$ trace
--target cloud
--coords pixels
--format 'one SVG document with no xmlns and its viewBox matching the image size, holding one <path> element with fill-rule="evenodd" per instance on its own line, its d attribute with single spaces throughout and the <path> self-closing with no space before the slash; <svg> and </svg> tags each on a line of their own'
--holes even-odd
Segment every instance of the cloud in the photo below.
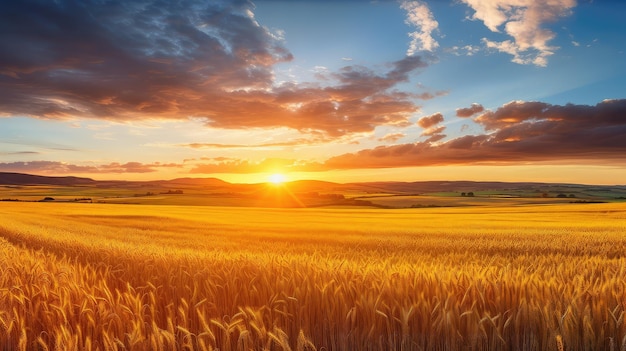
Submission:
<svg viewBox="0 0 626 351">
<path fill-rule="evenodd" d="M 448 135 L 442 134 L 434 134 L 424 141 L 427 143 L 435 143 L 445 138 Z"/>
<path fill-rule="evenodd" d="M 434 126 L 425 130 L 421 135 L 424 136 L 431 136 L 442 133 L 446 128 L 446 126 Z"/>
<path fill-rule="evenodd" d="M 33 155 L 40 154 L 39 152 L 31 151 L 17 151 L 15 152 L 0 152 L 0 155 Z"/>
<path fill-rule="evenodd" d="M 8 172 L 48 174 L 52 175 L 61 174 L 86 174 L 109 173 L 145 173 L 156 172 L 160 168 L 180 168 L 182 165 L 171 163 L 157 163 L 146 164 L 138 162 L 130 162 L 122 164 L 118 163 L 112 163 L 94 166 L 89 166 L 77 165 L 55 161 L 33 161 L 31 162 L 22 162 L 0 163 L 0 171 Z"/>
<path fill-rule="evenodd" d="M 178 168 L 183 172 L 194 174 L 282 172 L 313 172 L 343 169 L 384 168 L 462 164 L 517 164 L 521 162 L 592 163 L 599 161 L 626 162 L 626 99 L 605 100 L 595 105 L 556 105 L 532 101 L 513 101 L 498 108 L 494 111 L 488 110 L 477 116 L 474 121 L 485 129 L 486 133 L 477 135 L 466 135 L 443 142 L 445 126 L 437 126 L 439 117 L 434 117 L 429 128 L 421 134 L 428 140 L 412 143 L 376 147 L 331 157 L 323 162 L 278 158 L 269 158 L 258 161 L 222 157 L 187 159 L 180 163 L 146 163 L 134 162 L 84 166 L 52 161 L 0 163 L 0 171 L 46 174 L 144 173 L 155 172 L 162 168 Z M 387 139 L 400 138 L 402 133 L 386 135 Z"/>
<path fill-rule="evenodd" d="M 569 104 L 561 106 L 538 102 L 515 101 L 504 105 L 494 111 L 487 111 L 474 119 L 490 133 L 479 135 L 466 135 L 436 145 L 429 141 L 389 146 L 384 146 L 329 158 L 323 165 L 329 169 L 376 168 L 458 164 L 538 162 L 543 161 L 559 162 L 576 161 L 594 162 L 600 160 L 626 161 L 626 99 L 602 101 L 594 106 Z"/>
<path fill-rule="evenodd" d="M 408 34 L 411 39 L 407 52 L 407 56 L 413 56 L 419 51 L 434 51 L 439 45 L 437 41 L 433 38 L 432 34 L 438 30 L 438 23 L 435 19 L 426 3 L 418 0 L 405 0 L 401 2 L 401 8 L 407 12 L 407 17 L 404 23 L 417 28 L 417 31 L 411 32 Z"/>
<path fill-rule="evenodd" d="M 6 140 L 0 140 L 0 144 L 5 144 L 25 146 L 31 148 L 35 148 L 47 150 L 64 151 L 81 151 L 78 149 L 69 147 L 65 145 L 55 143 L 38 141 L 28 140 L 4 139 Z"/>
<path fill-rule="evenodd" d="M 426 129 L 420 135 L 429 137 L 425 141 L 425 143 L 434 143 L 441 140 L 447 136 L 441 133 L 446 129 L 446 126 L 438 126 L 437 124 L 441 123 L 444 119 L 442 113 L 437 113 L 430 116 L 424 117 L 419 120 L 418 123 L 421 126 Z"/>
<path fill-rule="evenodd" d="M 403 133 L 398 132 L 400 133 L 390 133 L 380 138 L 378 138 L 378 141 L 385 142 L 395 142 L 400 139 L 404 138 L 407 135 Z"/>
<path fill-rule="evenodd" d="M 299 139 L 291 140 L 283 142 L 279 142 L 256 144 L 231 144 L 209 143 L 197 143 L 179 144 L 179 146 L 187 147 L 195 149 L 209 148 L 218 149 L 246 149 L 251 148 L 256 149 L 278 147 L 285 147 L 303 145 L 309 145 L 318 143 L 324 141 L 324 139 L 307 139 L 301 138 Z"/>
<path fill-rule="evenodd" d="M 256 162 L 239 159 L 225 159 L 216 159 L 211 161 L 213 162 L 197 164 L 188 172 L 192 174 L 205 174 L 228 173 L 256 173 L 277 172 L 320 171 L 324 170 L 321 164 L 313 162 L 305 162 L 292 159 L 274 158 L 269 158 Z"/>
<path fill-rule="evenodd" d="M 465 108 L 460 108 L 456 109 L 456 116 L 464 118 L 470 117 L 476 114 L 484 111 L 484 107 L 481 105 L 476 103 L 472 103 L 471 107 Z"/>
<path fill-rule="evenodd" d="M 419 119 L 417 123 L 419 126 L 426 129 L 431 127 L 444 121 L 444 118 L 442 114 L 438 112 L 429 116 L 426 116 Z"/>
<path fill-rule="evenodd" d="M 546 66 L 548 57 L 554 54 L 557 48 L 548 44 L 556 35 L 550 30 L 543 27 L 547 24 L 556 21 L 560 18 L 571 14 L 571 9 L 576 6 L 576 0 L 466 0 L 461 0 L 475 11 L 471 19 L 476 20 L 481 20 L 487 28 L 494 32 L 500 32 L 501 28 L 513 40 L 493 41 L 486 38 L 481 39 L 487 47 L 512 55 L 512 61 L 519 64 L 533 64 L 539 66 Z"/>
<path fill-rule="evenodd" d="M 288 127 L 302 132 L 335 136 L 372 131 L 379 125 L 407 125 L 409 117 L 420 109 L 414 102 L 419 96 L 397 90 L 396 86 L 409 80 L 409 76 L 428 64 L 420 56 L 413 56 L 389 63 L 387 71 L 377 71 L 356 65 L 348 65 L 338 71 L 324 73 L 327 79 L 317 83 L 286 83 L 278 86 L 274 79 L 274 65 L 293 60 L 280 33 L 271 31 L 256 21 L 253 3 L 245 1 L 145 0 L 122 2 L 88 0 L 60 1 L 8 2 L 0 13 L 0 22 L 3 26 L 0 44 L 0 116 L 17 115 L 51 119 L 91 118 L 123 121 L 145 119 L 202 119 L 209 127 L 234 129 Z"/>
<path fill-rule="evenodd" d="M 481 47 L 477 46 L 469 45 L 465 45 L 463 46 L 453 46 L 449 48 L 446 48 L 445 51 L 450 53 L 456 56 L 472 56 L 477 53 L 481 50 Z"/>
</svg>

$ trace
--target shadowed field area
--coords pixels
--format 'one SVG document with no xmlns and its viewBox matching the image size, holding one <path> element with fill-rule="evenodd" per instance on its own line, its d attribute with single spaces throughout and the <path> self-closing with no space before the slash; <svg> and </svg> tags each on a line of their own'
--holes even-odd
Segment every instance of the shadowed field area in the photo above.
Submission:
<svg viewBox="0 0 626 351">
<path fill-rule="evenodd" d="M 71 350 L 358 350 L 529 349 L 556 350 L 560 341 L 568 350 L 617 349 L 626 343 L 624 316 L 626 296 L 626 208 L 621 204 L 581 204 L 499 207 L 431 208 L 395 210 L 367 209 L 283 209 L 51 203 L 0 203 L 0 268 L 0 344 L 4 350 L 66 349 Z"/>
</svg>

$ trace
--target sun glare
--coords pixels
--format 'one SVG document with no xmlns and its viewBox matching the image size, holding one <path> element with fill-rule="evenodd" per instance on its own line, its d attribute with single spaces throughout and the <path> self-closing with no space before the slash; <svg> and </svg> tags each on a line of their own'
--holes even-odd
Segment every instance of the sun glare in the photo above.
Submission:
<svg viewBox="0 0 626 351">
<path fill-rule="evenodd" d="M 269 176 L 269 181 L 274 184 L 280 184 L 285 182 L 286 181 L 286 177 L 283 174 L 277 173 Z"/>
</svg>

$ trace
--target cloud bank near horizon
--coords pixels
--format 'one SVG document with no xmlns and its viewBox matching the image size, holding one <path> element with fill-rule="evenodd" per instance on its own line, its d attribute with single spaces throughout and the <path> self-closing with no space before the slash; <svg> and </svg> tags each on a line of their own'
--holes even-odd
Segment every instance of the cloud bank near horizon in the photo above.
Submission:
<svg viewBox="0 0 626 351">
<path fill-rule="evenodd" d="M 594 106 L 573 104 L 555 105 L 533 101 L 512 101 L 493 110 L 485 110 L 473 119 L 486 130 L 483 134 L 462 136 L 444 142 L 430 138 L 441 134 L 443 117 L 438 114 L 427 116 L 420 120 L 428 133 L 422 135 L 431 137 L 426 141 L 378 147 L 332 157 L 321 162 L 293 159 L 269 158 L 256 162 L 244 159 L 220 157 L 192 159 L 179 163 L 156 163 L 146 164 L 134 162 L 96 166 L 81 166 L 49 161 L 0 163 L 0 171 L 17 171 L 56 174 L 91 173 L 130 173 L 153 172 L 160 168 L 177 168 L 183 174 L 256 173 L 269 172 L 316 172 L 334 170 L 475 164 L 504 164 L 541 162 L 566 163 L 571 162 L 592 164 L 599 161 L 610 160 L 626 164 L 626 99 L 604 100 Z M 387 138 L 392 141 L 408 136 L 403 134 L 390 134 Z M 184 147 L 214 147 L 211 145 L 185 145 Z M 476 103 L 472 110 L 481 110 Z"/>
</svg>

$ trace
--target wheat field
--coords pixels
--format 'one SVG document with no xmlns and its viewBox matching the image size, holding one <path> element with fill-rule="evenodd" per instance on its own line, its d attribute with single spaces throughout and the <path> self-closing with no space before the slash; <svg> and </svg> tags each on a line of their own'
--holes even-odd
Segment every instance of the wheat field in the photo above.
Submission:
<svg viewBox="0 0 626 351">
<path fill-rule="evenodd" d="M 364 209 L 273 209 L 129 205 L 17 203 L 0 203 L 0 350 L 488 350 L 626 350 L 626 207 L 622 204 L 565 205 L 396 210 Z"/>
</svg>

